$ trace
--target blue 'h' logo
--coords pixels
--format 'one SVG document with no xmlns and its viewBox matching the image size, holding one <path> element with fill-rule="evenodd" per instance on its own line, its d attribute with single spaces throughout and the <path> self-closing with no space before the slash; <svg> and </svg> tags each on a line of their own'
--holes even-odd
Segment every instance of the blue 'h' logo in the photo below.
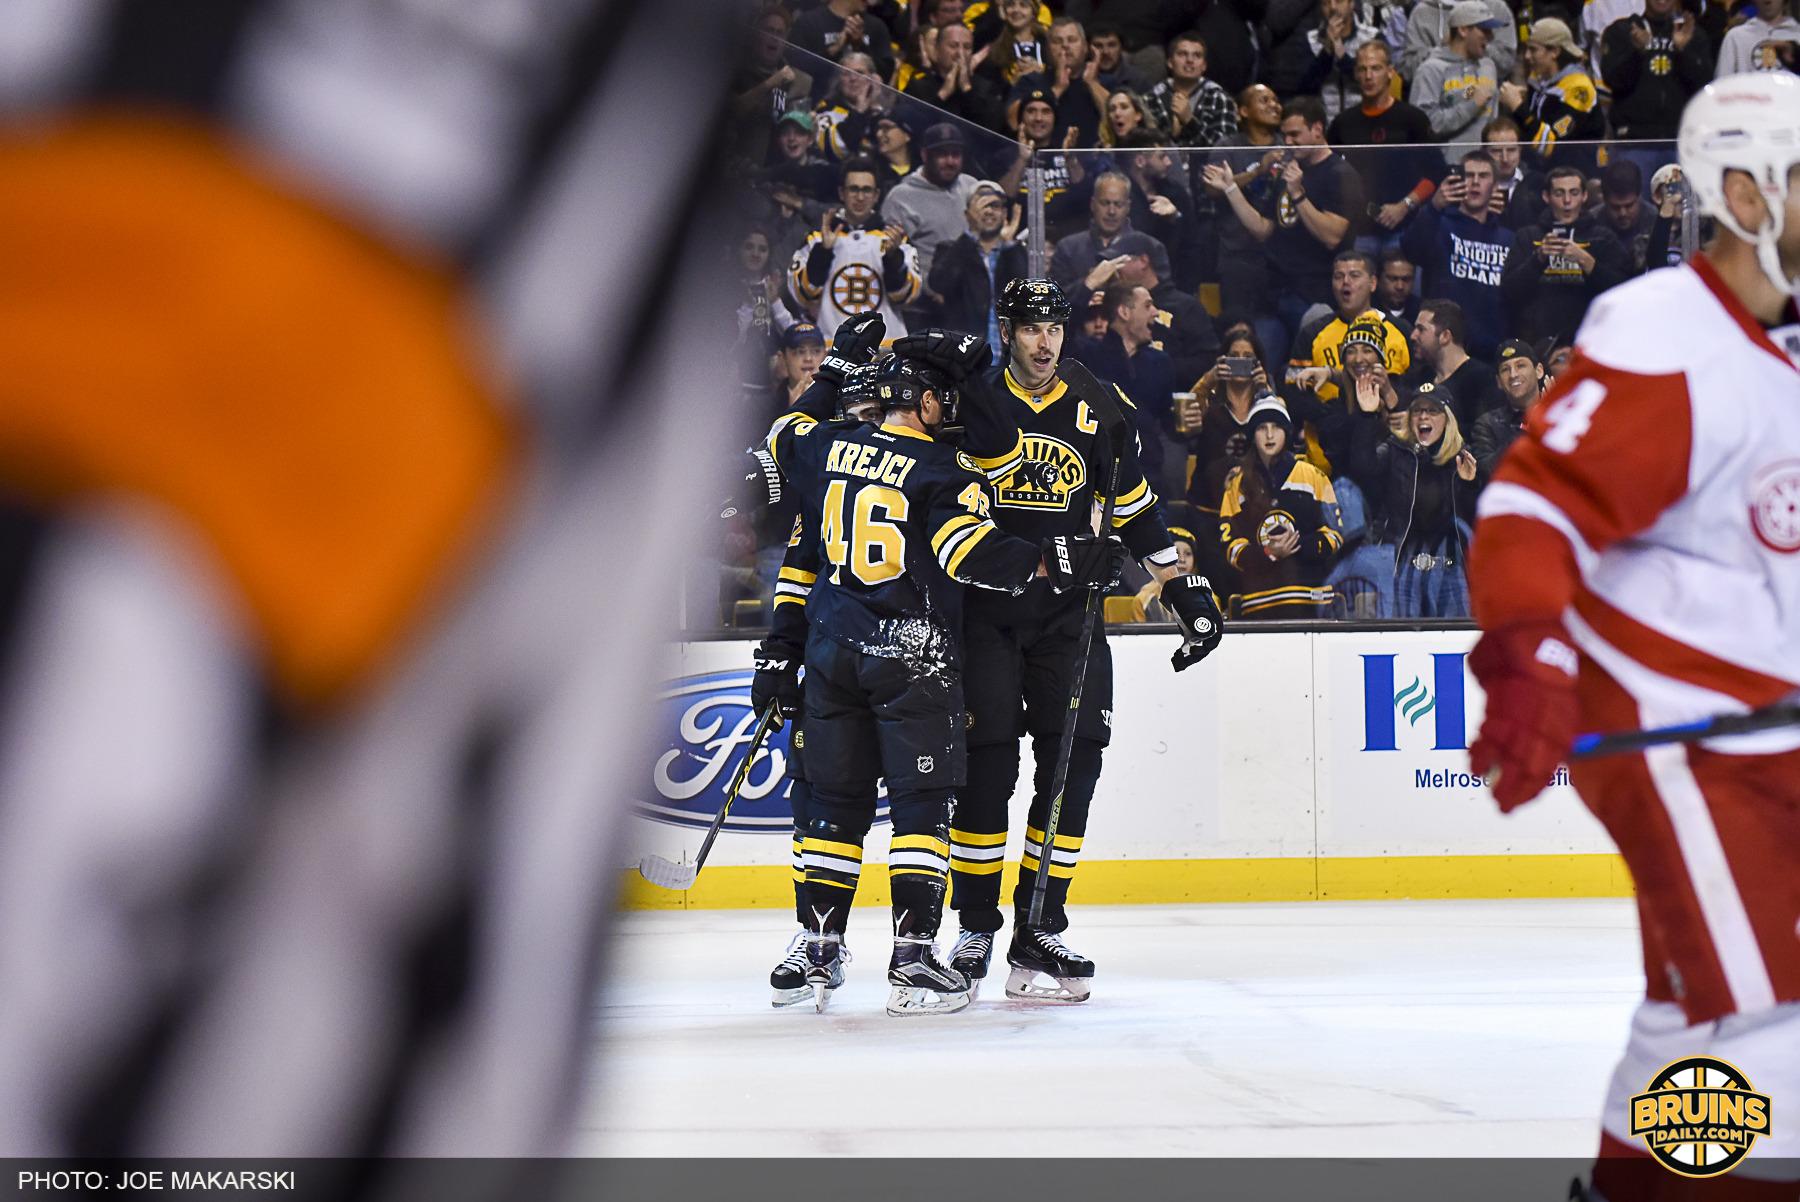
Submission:
<svg viewBox="0 0 1800 1202">
<path fill-rule="evenodd" d="M 1394 654 L 1364 654 L 1365 751 L 1398 751 L 1396 715 L 1404 716 L 1412 726 L 1429 713 L 1435 713 L 1435 750 L 1460 750 L 1466 748 L 1463 653 L 1433 653 L 1433 685 L 1429 689 L 1416 677 L 1403 690 L 1395 691 Z"/>
</svg>

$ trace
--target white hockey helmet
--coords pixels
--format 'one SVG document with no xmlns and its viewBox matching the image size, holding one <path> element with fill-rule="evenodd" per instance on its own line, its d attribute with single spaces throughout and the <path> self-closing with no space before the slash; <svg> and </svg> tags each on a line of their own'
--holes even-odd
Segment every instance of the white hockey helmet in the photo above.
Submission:
<svg viewBox="0 0 1800 1202">
<path fill-rule="evenodd" d="M 1759 262 L 1772 283 L 1787 294 L 1800 293 L 1800 278 L 1789 278 L 1780 264 L 1777 243 L 1783 229 L 1790 167 L 1800 162 L 1800 80 L 1791 74 L 1756 72 L 1728 76 L 1707 85 L 1688 102 L 1682 116 L 1678 139 L 1678 155 L 1683 174 L 1701 212 L 1710 215 L 1735 234 L 1757 247 Z M 1747 173 L 1760 188 L 1772 218 L 1758 231 L 1745 230 L 1731 214 L 1724 193 L 1725 173 L 1734 169 Z"/>
</svg>

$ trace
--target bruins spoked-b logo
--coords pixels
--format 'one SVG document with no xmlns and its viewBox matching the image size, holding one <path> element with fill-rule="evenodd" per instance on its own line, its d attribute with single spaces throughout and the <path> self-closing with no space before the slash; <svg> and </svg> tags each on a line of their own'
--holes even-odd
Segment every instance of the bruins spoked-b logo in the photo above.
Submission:
<svg viewBox="0 0 1800 1202">
<path fill-rule="evenodd" d="M 862 263 L 851 262 L 844 265 L 832 278 L 830 284 L 831 299 L 837 308 L 847 314 L 859 314 L 878 308 L 883 298 L 881 278 L 874 270 Z"/>
<path fill-rule="evenodd" d="M 1085 462 L 1075 449 L 1061 440 L 1041 434 L 1026 434 L 1023 438 L 1022 461 L 997 488 L 999 505 L 1010 507 L 1067 510 L 1072 494 L 1085 484 Z"/>
<path fill-rule="evenodd" d="M 1657 1073 L 1644 1092 L 1633 1097 L 1630 1104 L 1630 1135 L 1642 1139 L 1652 1155 L 1668 1169 L 1685 1176 L 1701 1178 L 1724 1174 L 1745 1157 L 1758 1136 L 1770 1131 L 1770 1098 L 1756 1092 L 1742 1073 L 1724 1060 L 1706 1056 L 1693 1056 L 1672 1062 Z"/>
</svg>

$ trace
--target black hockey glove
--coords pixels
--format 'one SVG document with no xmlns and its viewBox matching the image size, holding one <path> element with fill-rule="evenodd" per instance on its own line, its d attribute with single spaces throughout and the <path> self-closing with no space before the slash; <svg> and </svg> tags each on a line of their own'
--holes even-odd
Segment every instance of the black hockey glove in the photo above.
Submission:
<svg viewBox="0 0 1800 1202">
<path fill-rule="evenodd" d="M 754 662 L 754 674 L 751 689 L 752 707 L 759 715 L 774 701 L 779 719 L 793 719 L 799 715 L 801 707 L 801 694 L 798 677 L 800 664 L 797 656 L 787 649 L 770 647 L 765 644 L 758 648 Z M 778 721 L 774 729 L 781 728 Z"/>
<path fill-rule="evenodd" d="M 958 384 L 986 369 L 992 361 L 992 353 L 987 341 L 979 335 L 936 330 L 928 330 L 898 339 L 894 343 L 895 352 L 907 358 L 920 360 L 942 371 Z"/>
<path fill-rule="evenodd" d="M 846 319 L 837 329 L 827 355 L 815 373 L 815 378 L 840 387 L 851 370 L 871 361 L 885 337 L 885 321 L 877 309 Z"/>
<path fill-rule="evenodd" d="M 1162 585 L 1161 598 L 1164 605 L 1173 611 L 1184 635 L 1183 645 L 1172 656 L 1174 671 L 1179 672 L 1203 659 L 1214 650 L 1222 640 L 1223 620 L 1208 579 L 1198 575 L 1172 577 Z"/>
<path fill-rule="evenodd" d="M 1041 545 L 1047 575 L 1053 591 L 1059 594 L 1078 588 L 1109 590 L 1119 582 L 1127 552 L 1123 543 L 1116 538 L 1101 539 L 1093 534 L 1059 536 L 1044 541 Z"/>
</svg>

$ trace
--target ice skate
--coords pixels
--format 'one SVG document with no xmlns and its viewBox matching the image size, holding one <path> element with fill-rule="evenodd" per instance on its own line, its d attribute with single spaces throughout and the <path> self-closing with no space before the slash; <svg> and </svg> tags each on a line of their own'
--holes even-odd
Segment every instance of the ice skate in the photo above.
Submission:
<svg viewBox="0 0 1800 1202">
<path fill-rule="evenodd" d="M 961 973 L 970 980 L 970 1001 L 978 999 L 980 984 L 987 974 L 993 953 L 994 937 L 992 933 L 961 930 L 951 956 L 951 968 Z"/>
<path fill-rule="evenodd" d="M 971 1000 L 970 981 L 964 974 L 945 964 L 933 941 L 921 938 L 897 937 L 887 976 L 892 987 L 887 1005 L 887 1014 L 895 1017 L 954 1013 L 967 1007 Z"/>
<path fill-rule="evenodd" d="M 808 964 L 805 943 L 806 932 L 802 927 L 792 938 L 783 957 L 772 971 L 769 978 L 772 991 L 772 1006 L 780 1008 L 796 1004 L 813 995 L 807 980 Z"/>
<path fill-rule="evenodd" d="M 1006 997 L 1017 1000 L 1063 1003 L 1078 1003 L 1088 1000 L 1095 968 L 1094 963 L 1068 949 L 1057 934 L 1033 927 L 1016 925 L 1007 958 L 1012 970 L 1006 986 Z M 1044 985 L 1039 978 L 1048 978 L 1054 985 Z"/>
<path fill-rule="evenodd" d="M 807 965 L 805 979 L 814 999 L 816 1011 L 822 1013 L 826 1010 L 830 997 L 844 982 L 843 965 L 850 958 L 843 946 L 841 935 L 831 933 L 817 934 L 808 932 L 805 939 L 804 952 Z"/>
</svg>

